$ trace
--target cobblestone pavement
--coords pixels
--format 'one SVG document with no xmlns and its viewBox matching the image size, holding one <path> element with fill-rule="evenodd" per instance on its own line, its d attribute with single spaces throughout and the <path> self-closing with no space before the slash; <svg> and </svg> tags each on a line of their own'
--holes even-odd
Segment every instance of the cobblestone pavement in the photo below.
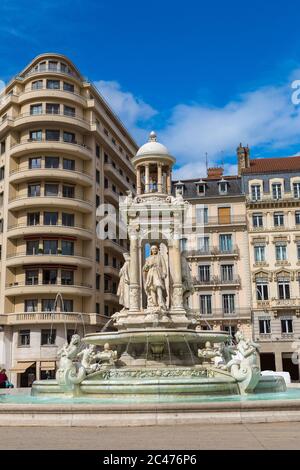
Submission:
<svg viewBox="0 0 300 470">
<path fill-rule="evenodd" d="M 84 449 L 88 450 L 95 449 L 123 449 L 216 449 L 300 449 L 300 423 L 241 424 L 225 425 L 196 425 L 129 427 L 99 428 L 43 427 L 0 427 L 0 449 Z"/>
</svg>

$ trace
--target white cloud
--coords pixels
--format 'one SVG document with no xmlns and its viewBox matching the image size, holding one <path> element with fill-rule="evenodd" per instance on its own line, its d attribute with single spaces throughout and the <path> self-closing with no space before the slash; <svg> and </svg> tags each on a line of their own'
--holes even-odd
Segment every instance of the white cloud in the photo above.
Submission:
<svg viewBox="0 0 300 470">
<path fill-rule="evenodd" d="M 263 157 L 263 151 L 281 150 L 286 153 L 285 148 L 300 143 L 300 105 L 296 106 L 292 103 L 291 98 L 294 91 L 291 87 L 292 80 L 287 80 L 285 85 L 276 86 L 270 85 L 240 95 L 221 107 L 204 105 L 198 103 L 184 104 L 177 104 L 169 113 L 170 117 L 158 134 L 159 140 L 167 146 L 176 158 L 178 167 L 174 172 L 174 178 L 192 178 L 206 174 L 205 153 L 208 152 L 208 166 L 215 166 L 225 160 L 225 170 L 227 174 L 236 172 L 236 165 L 232 164 L 237 146 L 240 142 L 247 144 L 252 148 L 260 149 L 260 153 Z M 151 106 L 129 92 L 124 92 L 117 82 L 98 81 L 96 85 L 117 114 L 137 139 L 145 138 L 145 128 L 151 128 L 150 123 L 162 117 Z M 300 76 L 300 71 L 295 70 L 292 74 L 293 79 Z"/>
<path fill-rule="evenodd" d="M 142 128 L 143 123 L 144 123 L 158 113 L 153 107 L 152 107 L 141 99 L 135 96 L 130 92 L 122 90 L 120 84 L 116 81 L 107 81 L 101 80 L 94 83 L 101 94 L 109 104 L 113 110 L 130 131 L 132 132 L 137 139 L 142 135 L 144 139 L 145 132 Z"/>
<path fill-rule="evenodd" d="M 5 82 L 4 81 L 0 79 L 0 95 L 3 90 L 4 90 L 5 86 Z"/>
</svg>

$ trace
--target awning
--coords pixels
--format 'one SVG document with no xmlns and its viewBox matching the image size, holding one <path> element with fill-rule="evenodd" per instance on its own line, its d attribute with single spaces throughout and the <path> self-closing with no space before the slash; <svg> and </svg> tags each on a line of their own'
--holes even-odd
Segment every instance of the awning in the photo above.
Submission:
<svg viewBox="0 0 300 470">
<path fill-rule="evenodd" d="M 17 365 L 9 370 L 12 372 L 21 373 L 23 373 L 30 367 L 36 363 L 34 362 L 17 362 Z"/>
<path fill-rule="evenodd" d="M 47 370 L 54 370 L 56 369 L 56 365 L 55 361 L 51 361 L 47 362 L 41 362 L 41 365 L 40 370 L 44 371 Z"/>
</svg>

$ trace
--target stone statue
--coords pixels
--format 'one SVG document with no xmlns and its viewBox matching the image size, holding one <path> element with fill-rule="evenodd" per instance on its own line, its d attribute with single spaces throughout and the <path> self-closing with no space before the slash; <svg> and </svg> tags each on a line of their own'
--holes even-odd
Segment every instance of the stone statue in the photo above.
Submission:
<svg viewBox="0 0 300 470">
<path fill-rule="evenodd" d="M 166 284 L 165 280 L 167 276 L 167 267 L 164 259 L 162 255 L 161 255 L 157 246 L 153 245 L 150 250 L 151 255 L 147 258 L 143 267 L 144 281 L 144 285 L 145 291 L 147 295 L 147 308 L 159 308 L 166 311 L 166 301 L 167 291 Z"/>
<path fill-rule="evenodd" d="M 218 350 L 212 347 L 211 342 L 207 341 L 205 344 L 205 348 L 201 349 L 198 349 L 198 357 L 201 359 L 203 359 L 203 365 L 207 365 L 212 364 L 213 359 L 217 357 L 218 355 Z"/>
<path fill-rule="evenodd" d="M 251 340 L 246 340 L 243 332 L 239 330 L 235 336 L 237 343 L 237 354 L 226 364 L 226 368 L 237 381 L 238 382 L 241 393 L 245 393 L 252 392 L 258 383 L 260 377 L 259 356 L 259 345 Z"/>
<path fill-rule="evenodd" d="M 71 339 L 69 345 L 67 342 L 58 352 L 59 362 L 59 366 L 56 373 L 56 379 L 59 385 L 69 385 L 78 384 L 86 377 L 86 372 L 84 367 L 74 362 L 76 360 L 81 347 L 81 340 L 79 334 L 74 334 Z"/>
<path fill-rule="evenodd" d="M 113 367 L 115 367 L 115 363 L 118 359 L 117 355 L 117 351 L 115 350 L 110 349 L 110 347 L 109 343 L 105 343 L 104 346 L 104 351 L 100 352 L 95 355 L 95 358 L 98 363 L 98 369 L 108 368 Z"/>
<path fill-rule="evenodd" d="M 189 307 L 189 298 L 194 292 L 194 288 L 190 267 L 188 263 L 184 254 L 182 252 L 181 257 L 182 276 L 183 294 L 183 304 L 186 309 L 190 308 Z"/>
<path fill-rule="evenodd" d="M 96 351 L 95 353 L 96 346 L 94 345 L 90 345 L 90 346 L 86 348 L 82 351 L 78 353 L 77 357 L 82 359 L 81 360 L 81 365 L 85 368 L 87 375 L 96 371 L 98 367 L 98 363 L 96 361 Z"/>
<path fill-rule="evenodd" d="M 125 262 L 122 267 L 119 273 L 120 279 L 117 294 L 119 297 L 119 302 L 125 309 L 129 309 L 130 287 L 130 256 L 128 253 L 124 253 L 124 256 Z"/>
</svg>

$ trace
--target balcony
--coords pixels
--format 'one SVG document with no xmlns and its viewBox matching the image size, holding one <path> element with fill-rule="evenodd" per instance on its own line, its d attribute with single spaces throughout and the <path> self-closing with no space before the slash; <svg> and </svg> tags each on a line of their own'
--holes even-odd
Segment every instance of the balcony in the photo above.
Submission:
<svg viewBox="0 0 300 470">
<path fill-rule="evenodd" d="M 89 256 L 83 256 L 80 252 L 75 252 L 74 255 L 68 255 L 60 253 L 48 254 L 41 253 L 35 254 L 28 254 L 25 252 L 12 252 L 7 254 L 7 258 L 6 263 L 7 267 L 10 267 L 22 265 L 43 264 L 57 264 L 59 263 L 68 265 L 72 265 L 76 264 L 78 267 L 87 268 L 92 267 L 92 258 Z"/>
<path fill-rule="evenodd" d="M 110 275 L 110 276 L 119 277 L 119 272 L 120 268 L 111 266 L 104 266 L 104 273 Z"/>
<path fill-rule="evenodd" d="M 90 200 L 83 198 L 70 198 L 58 196 L 39 196 L 33 197 L 23 196 L 14 197 L 9 200 L 8 205 L 8 209 L 12 211 L 32 207 L 43 207 L 47 206 L 52 207 L 56 207 L 69 208 L 79 212 L 88 213 L 92 211 L 94 206 Z"/>
<path fill-rule="evenodd" d="M 206 320 L 208 321 L 209 319 L 214 320 L 218 319 L 221 320 L 231 319 L 235 320 L 240 319 L 251 320 L 251 309 L 246 307 L 240 307 L 242 308 L 237 308 L 232 312 L 230 313 L 221 308 L 214 309 L 213 308 L 211 313 L 202 313 L 200 312 L 200 308 L 198 309 L 192 309 L 192 312 L 199 315 L 199 320 Z"/>
<path fill-rule="evenodd" d="M 30 113 L 24 113 L 20 114 L 13 119 L 11 125 L 15 129 L 19 131 L 31 125 L 39 125 L 39 126 L 51 124 L 55 124 L 68 125 L 73 127 L 71 128 L 76 128 L 80 131 L 89 132 L 90 130 L 90 122 L 82 118 L 70 114 L 58 112 L 52 113 L 48 112 L 42 112 L 34 114 Z"/>
<path fill-rule="evenodd" d="M 107 302 L 117 304 L 119 304 L 119 299 L 116 293 L 111 292 L 109 291 L 105 291 L 104 294 L 104 301 Z"/>
<path fill-rule="evenodd" d="M 270 307 L 275 308 L 285 308 L 289 307 L 296 308 L 300 308 L 300 298 L 298 297 L 294 298 L 284 299 L 275 298 L 272 298 L 270 301 Z"/>
<path fill-rule="evenodd" d="M 43 224 L 33 225 L 19 224 L 15 224 L 8 227 L 8 236 L 10 239 L 23 237 L 22 236 L 31 234 L 38 235 L 44 234 L 51 235 L 60 236 L 65 235 L 77 237 L 88 240 L 93 238 L 94 234 L 92 230 L 88 227 L 83 225 L 79 225 L 69 226 L 59 224 L 55 225 L 47 225 Z"/>
<path fill-rule="evenodd" d="M 38 168 L 28 168 L 28 166 L 20 166 L 10 172 L 10 179 L 9 177 L 11 183 L 19 183 L 23 181 L 29 180 L 33 178 L 37 179 L 44 178 L 50 179 L 61 180 L 72 183 L 79 183 L 83 186 L 87 187 L 93 184 L 93 176 L 84 170 L 69 170 L 61 168 L 45 168 L 45 166 Z"/>
<path fill-rule="evenodd" d="M 295 198 L 293 192 L 285 192 L 282 196 L 281 198 L 277 198 L 277 199 L 272 197 L 272 194 L 268 193 L 262 194 L 260 199 L 254 199 L 253 200 L 251 196 L 246 196 L 246 202 L 248 206 L 259 207 L 259 206 L 272 207 L 280 206 L 283 207 L 290 205 L 288 204 L 298 205 L 299 203 L 299 198 Z"/>
<path fill-rule="evenodd" d="M 210 216 L 205 219 L 201 220 L 193 218 L 193 225 L 198 226 L 205 227 L 222 226 L 227 227 L 225 226 L 242 225 L 246 225 L 247 222 L 246 215 L 232 215 L 228 217 L 229 218 L 215 216 L 217 217 Z"/>
<path fill-rule="evenodd" d="M 120 195 L 116 192 L 114 191 L 110 188 L 105 188 L 104 191 L 104 196 L 106 200 L 105 202 L 109 202 L 113 204 L 117 204 L 118 207 L 119 205 L 119 201 Z"/>
<path fill-rule="evenodd" d="M 39 67 L 35 70 L 36 69 L 33 69 L 29 72 L 25 74 L 25 78 L 31 77 L 34 75 L 42 75 L 46 73 L 51 73 L 51 74 L 67 76 L 77 80 L 81 80 L 78 74 L 67 68 L 65 68 L 61 69 L 60 66 L 55 67 L 52 65 L 46 64 L 42 66 L 44 67 Z"/>
<path fill-rule="evenodd" d="M 104 172 L 107 176 L 111 176 L 117 183 L 117 184 L 122 186 L 122 188 L 126 191 L 131 185 L 132 187 L 132 181 L 131 184 L 126 181 L 126 174 L 120 174 L 119 170 L 110 163 L 104 163 Z"/>
<path fill-rule="evenodd" d="M 27 284 L 23 281 L 24 282 L 13 282 L 6 284 L 5 295 L 9 296 L 13 296 L 33 294 L 51 294 L 56 295 L 59 291 L 63 294 L 68 294 L 78 296 L 90 296 L 93 292 L 92 285 L 84 283 L 68 284 L 62 284 L 60 281 L 55 284 L 45 284 L 40 282 L 36 284 Z"/>
<path fill-rule="evenodd" d="M 125 247 L 126 240 L 123 240 L 123 242 L 124 246 L 122 246 L 118 243 L 115 241 L 109 239 L 105 239 L 107 240 L 104 240 L 104 247 L 108 249 L 106 250 L 111 250 L 116 253 L 122 255 L 123 255 L 123 253 L 127 252 L 127 247 Z"/>
<path fill-rule="evenodd" d="M 239 255 L 239 249 L 236 245 L 226 250 L 224 249 L 220 249 L 219 247 L 213 246 L 214 247 L 209 247 L 204 249 L 192 250 L 187 250 L 184 252 L 188 259 L 189 258 L 193 258 L 198 259 L 196 258 L 211 257 L 238 257 Z"/>
<path fill-rule="evenodd" d="M 92 158 L 92 154 L 91 150 L 88 146 L 83 143 L 78 143 L 77 141 L 71 142 L 67 142 L 62 139 L 56 140 L 48 140 L 44 139 L 38 140 L 27 139 L 14 145 L 10 148 L 10 152 L 11 156 L 17 157 L 25 155 L 32 152 L 46 152 L 50 151 L 55 152 L 63 152 L 63 153 L 76 156 L 84 160 L 89 160 Z"/>
<path fill-rule="evenodd" d="M 19 94 L 17 97 L 17 101 L 19 105 L 23 105 L 24 103 L 29 102 L 33 100 L 39 100 L 43 101 L 45 99 L 53 98 L 77 104 L 81 106 L 86 107 L 86 98 L 76 92 L 64 90 L 63 88 L 53 89 L 45 87 L 40 87 L 42 88 L 28 90 Z"/>
<path fill-rule="evenodd" d="M 193 280 L 195 287 L 200 287 L 219 286 L 223 287 L 222 286 L 226 287 L 231 286 L 240 286 L 241 282 L 240 276 L 235 276 L 231 279 L 224 279 L 220 277 L 216 276 L 211 276 L 210 278 L 205 280 L 201 279 L 198 277 L 194 277 Z"/>
</svg>

